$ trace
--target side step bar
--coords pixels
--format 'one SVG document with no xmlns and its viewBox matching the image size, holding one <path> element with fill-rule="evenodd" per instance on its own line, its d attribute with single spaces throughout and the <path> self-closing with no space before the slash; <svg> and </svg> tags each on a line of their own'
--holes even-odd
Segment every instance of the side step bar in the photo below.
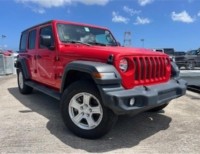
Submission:
<svg viewBox="0 0 200 154">
<path fill-rule="evenodd" d="M 37 90 L 50 96 L 58 100 L 62 99 L 61 98 L 61 94 L 58 92 L 45 86 L 44 86 L 33 81 L 26 81 L 25 84 Z"/>
</svg>

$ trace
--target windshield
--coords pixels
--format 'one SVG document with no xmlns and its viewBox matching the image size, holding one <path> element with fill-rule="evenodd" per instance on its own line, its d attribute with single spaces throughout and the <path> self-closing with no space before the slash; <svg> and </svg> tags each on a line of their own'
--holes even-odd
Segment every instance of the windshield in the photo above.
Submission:
<svg viewBox="0 0 200 154">
<path fill-rule="evenodd" d="M 108 30 L 97 28 L 85 26 L 68 24 L 57 24 L 57 28 L 59 36 L 60 41 L 64 42 L 65 43 L 85 43 L 94 45 L 107 46 L 117 46 L 117 45 L 116 41 L 112 35 Z"/>
<path fill-rule="evenodd" d="M 198 50 L 191 50 L 187 52 L 187 55 L 196 55 L 197 51 Z"/>
<path fill-rule="evenodd" d="M 163 52 L 163 50 L 156 49 L 156 52 Z"/>
</svg>

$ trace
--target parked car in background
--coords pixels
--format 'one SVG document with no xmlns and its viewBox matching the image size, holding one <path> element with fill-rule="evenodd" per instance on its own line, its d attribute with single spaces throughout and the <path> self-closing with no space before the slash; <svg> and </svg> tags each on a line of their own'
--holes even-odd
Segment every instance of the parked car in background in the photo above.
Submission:
<svg viewBox="0 0 200 154">
<path fill-rule="evenodd" d="M 196 49 L 198 50 L 190 50 L 185 53 L 185 55 L 181 55 L 176 57 L 175 60 L 176 58 L 176 63 L 179 68 L 184 67 L 187 69 L 191 70 L 195 68 L 196 67 L 200 67 L 200 49 Z"/>
<path fill-rule="evenodd" d="M 170 59 L 173 61 L 175 61 L 175 50 L 172 48 L 162 48 L 160 49 L 154 49 L 153 51 L 165 53 L 165 54 L 169 55 Z"/>
<path fill-rule="evenodd" d="M 183 56 L 187 53 L 186 52 L 182 51 L 175 51 L 174 53 L 175 57 L 182 56 Z"/>
<path fill-rule="evenodd" d="M 185 62 L 184 61 L 186 53 L 187 52 L 181 51 L 177 51 L 174 53 L 175 57 L 175 61 L 177 65 L 179 68 L 180 69 L 183 65 L 185 68 Z"/>
<path fill-rule="evenodd" d="M 11 50 L 4 50 L 0 49 L 0 55 L 7 56 L 13 56 L 14 60 L 14 64 L 15 63 L 19 54 L 18 53 L 18 52 Z"/>
<path fill-rule="evenodd" d="M 0 54 L 3 54 L 5 56 L 11 56 L 13 52 L 12 50 L 0 50 Z"/>
</svg>

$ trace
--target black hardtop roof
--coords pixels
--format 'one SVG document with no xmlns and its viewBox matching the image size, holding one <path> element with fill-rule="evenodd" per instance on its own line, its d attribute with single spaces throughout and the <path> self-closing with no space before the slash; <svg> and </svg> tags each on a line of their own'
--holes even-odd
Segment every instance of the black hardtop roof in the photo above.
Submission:
<svg viewBox="0 0 200 154">
<path fill-rule="evenodd" d="M 51 21 L 47 21 L 33 26 L 28 28 L 21 32 L 23 33 L 27 31 L 36 27 L 44 25 L 52 22 L 53 21 L 55 20 L 49 20 Z"/>
<path fill-rule="evenodd" d="M 53 19 L 55 20 L 50 20 L 36 25 L 28 28 L 23 31 L 22 32 L 22 33 L 34 28 L 38 27 L 39 26 L 45 25 L 46 24 L 55 22 L 66 23 L 73 24 L 82 25 L 86 26 L 99 28 L 104 29 L 108 29 L 105 27 L 97 26 L 95 25 L 87 24 L 76 22 L 67 21 L 61 20 L 57 20 Z"/>
</svg>

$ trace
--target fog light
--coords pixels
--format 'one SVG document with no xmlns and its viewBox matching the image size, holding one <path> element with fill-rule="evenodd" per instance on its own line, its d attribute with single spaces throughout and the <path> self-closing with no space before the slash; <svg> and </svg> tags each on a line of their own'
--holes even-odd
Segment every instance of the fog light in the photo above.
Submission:
<svg viewBox="0 0 200 154">
<path fill-rule="evenodd" d="M 132 106 L 135 104 L 135 99 L 133 97 L 130 101 L 129 105 Z"/>
</svg>

